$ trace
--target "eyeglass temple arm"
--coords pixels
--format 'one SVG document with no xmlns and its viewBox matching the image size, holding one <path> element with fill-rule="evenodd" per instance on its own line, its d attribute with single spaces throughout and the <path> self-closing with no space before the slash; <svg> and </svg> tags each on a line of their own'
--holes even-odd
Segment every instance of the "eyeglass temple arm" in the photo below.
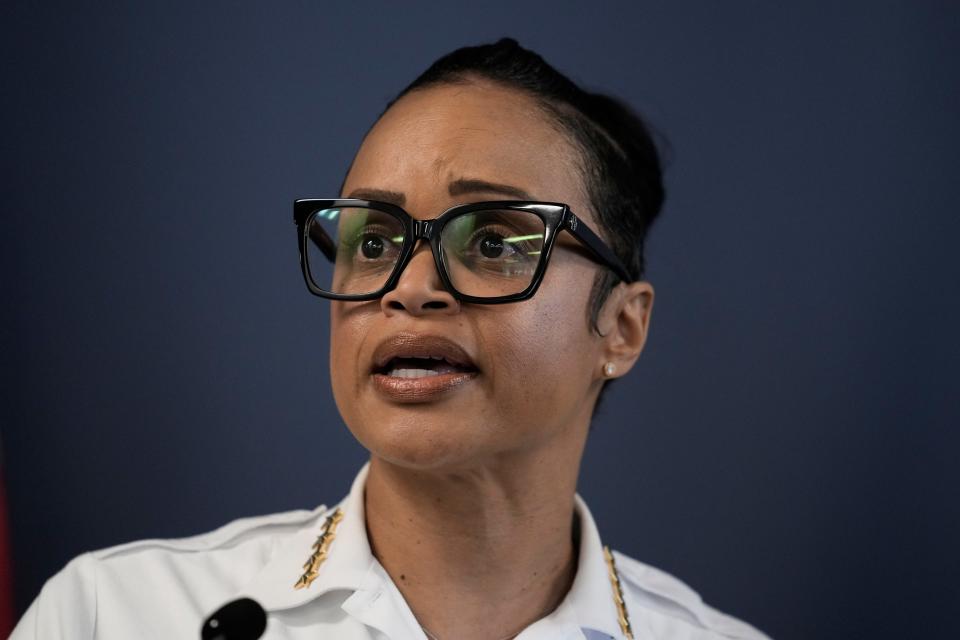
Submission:
<svg viewBox="0 0 960 640">
<path fill-rule="evenodd" d="M 336 248 L 333 242 L 323 229 L 316 225 L 311 225 L 309 229 L 309 238 L 323 253 L 331 262 L 336 262 Z"/>
<path fill-rule="evenodd" d="M 309 238 L 323 253 L 331 262 L 336 262 L 336 247 L 334 243 L 322 228 L 316 225 L 309 226 Z M 294 202 L 294 212 L 293 221 L 298 230 L 298 236 L 303 234 L 302 228 L 306 221 L 306 215 L 307 211 L 298 209 L 302 203 L 310 204 L 313 201 L 298 201 Z"/>
<path fill-rule="evenodd" d="M 605 242 L 574 214 L 568 210 L 562 228 L 567 230 L 591 252 L 601 262 L 611 268 L 622 281 L 629 282 L 633 280 L 622 262 L 609 248 Z"/>
</svg>

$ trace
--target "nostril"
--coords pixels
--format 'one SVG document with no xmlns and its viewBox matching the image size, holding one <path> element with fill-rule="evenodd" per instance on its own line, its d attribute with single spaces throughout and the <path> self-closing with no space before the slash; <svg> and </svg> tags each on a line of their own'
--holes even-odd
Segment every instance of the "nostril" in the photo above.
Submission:
<svg viewBox="0 0 960 640">
<path fill-rule="evenodd" d="M 422 305 L 423 308 L 428 309 L 444 309 L 448 307 L 448 305 L 445 301 L 435 300 L 433 301 L 429 301 Z"/>
<path fill-rule="evenodd" d="M 396 310 L 404 310 L 405 308 L 401 302 L 394 300 L 392 300 L 388 302 L 388 305 L 391 309 Z"/>
</svg>

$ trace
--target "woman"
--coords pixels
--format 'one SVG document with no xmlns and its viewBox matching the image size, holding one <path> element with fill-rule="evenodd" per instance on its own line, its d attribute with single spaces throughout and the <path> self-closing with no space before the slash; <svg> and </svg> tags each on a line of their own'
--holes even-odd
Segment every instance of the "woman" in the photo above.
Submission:
<svg viewBox="0 0 960 640">
<path fill-rule="evenodd" d="M 14 634 L 14 638 L 194 637 L 206 615 L 242 595 L 257 600 L 269 616 L 266 638 L 524 638 L 763 638 L 757 630 L 709 608 L 681 582 L 603 546 L 591 514 L 574 489 L 593 411 L 607 382 L 630 371 L 644 348 L 655 292 L 642 278 L 644 238 L 664 199 L 658 155 L 643 123 L 614 99 L 585 92 L 511 39 L 492 45 L 461 49 L 439 60 L 396 99 L 367 134 L 345 178 L 340 199 L 297 201 L 295 211 L 304 275 L 311 292 L 331 299 L 331 368 L 335 400 L 346 424 L 371 455 L 347 498 L 336 507 L 237 521 L 212 533 L 185 540 L 141 542 L 82 556 L 49 582 Z M 207 625 L 204 637 L 226 637 L 227 613 Z"/>
</svg>

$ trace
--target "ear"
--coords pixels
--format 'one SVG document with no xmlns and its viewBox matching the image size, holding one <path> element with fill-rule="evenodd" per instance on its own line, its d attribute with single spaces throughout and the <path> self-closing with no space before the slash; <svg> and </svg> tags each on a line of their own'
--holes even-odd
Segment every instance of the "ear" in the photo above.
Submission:
<svg viewBox="0 0 960 640">
<path fill-rule="evenodd" d="M 601 378 L 619 377 L 629 371 L 641 354 L 647 338 L 654 300 L 654 290 L 652 285 L 644 280 L 630 283 L 621 283 L 613 289 L 604 304 L 597 320 L 597 326 L 600 331 L 602 344 L 599 355 L 602 359 L 595 368 Z M 609 374 L 604 374 L 604 369 L 608 362 L 613 364 L 613 371 Z"/>
</svg>

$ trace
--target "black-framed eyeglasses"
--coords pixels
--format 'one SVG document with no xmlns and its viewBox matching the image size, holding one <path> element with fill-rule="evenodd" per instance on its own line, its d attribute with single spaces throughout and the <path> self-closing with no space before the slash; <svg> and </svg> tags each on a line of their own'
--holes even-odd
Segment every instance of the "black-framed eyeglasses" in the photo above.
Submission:
<svg viewBox="0 0 960 640">
<path fill-rule="evenodd" d="M 494 304 L 526 300 L 534 295 L 542 280 L 559 231 L 567 231 L 582 244 L 593 258 L 613 271 L 623 282 L 632 280 L 623 264 L 604 242 L 564 204 L 526 201 L 492 201 L 455 205 L 430 221 L 415 219 L 400 207 L 389 203 L 356 199 L 301 199 L 294 202 L 294 220 L 297 226 L 301 266 L 307 286 L 313 294 L 331 299 L 360 301 L 377 299 L 395 287 L 419 240 L 427 240 L 443 285 L 457 299 L 464 302 Z"/>
</svg>

